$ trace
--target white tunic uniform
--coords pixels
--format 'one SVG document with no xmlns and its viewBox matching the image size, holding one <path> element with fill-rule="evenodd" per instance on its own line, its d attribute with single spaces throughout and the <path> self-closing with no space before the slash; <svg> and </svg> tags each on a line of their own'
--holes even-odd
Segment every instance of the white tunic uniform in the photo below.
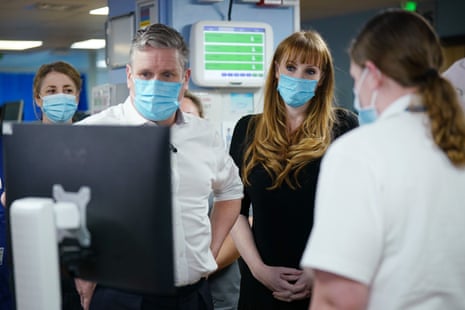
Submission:
<svg viewBox="0 0 465 310">
<path fill-rule="evenodd" d="M 465 309 L 465 241 L 465 169 L 459 169 L 452 165 L 446 156 L 432 141 L 428 118 L 424 113 L 407 112 L 410 100 L 418 100 L 413 96 L 404 96 L 388 107 L 374 124 L 364 126 L 350 132 L 336 141 L 329 149 L 323 160 L 317 191 L 315 224 L 301 262 L 303 266 L 330 272 L 371 286 L 368 309 L 398 310 L 417 309 Z"/>
</svg>

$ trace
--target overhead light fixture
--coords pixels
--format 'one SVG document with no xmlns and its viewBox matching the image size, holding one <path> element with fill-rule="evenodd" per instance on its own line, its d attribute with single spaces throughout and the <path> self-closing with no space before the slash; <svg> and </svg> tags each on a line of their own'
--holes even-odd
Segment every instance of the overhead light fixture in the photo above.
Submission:
<svg viewBox="0 0 465 310">
<path fill-rule="evenodd" d="M 41 10 L 47 11 L 64 12 L 75 10 L 84 6 L 81 4 L 61 4 L 55 3 L 39 2 L 32 5 L 31 8 Z"/>
<path fill-rule="evenodd" d="M 90 10 L 89 13 L 91 15 L 108 15 L 109 11 L 109 10 L 108 6 L 104 6 L 106 7 L 97 8 L 99 9 Z"/>
<path fill-rule="evenodd" d="M 33 48 L 41 46 L 44 43 L 41 41 L 28 41 L 8 40 L 0 40 L 0 50 L 24 50 Z"/>
<path fill-rule="evenodd" d="M 91 39 L 83 41 L 75 42 L 71 45 L 72 50 L 73 49 L 100 49 L 105 47 L 105 40 L 103 39 Z"/>
</svg>

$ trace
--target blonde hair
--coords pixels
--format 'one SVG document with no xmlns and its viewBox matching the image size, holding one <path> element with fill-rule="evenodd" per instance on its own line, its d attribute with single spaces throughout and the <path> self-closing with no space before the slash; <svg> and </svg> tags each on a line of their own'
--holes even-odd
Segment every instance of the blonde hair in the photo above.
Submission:
<svg viewBox="0 0 465 310">
<path fill-rule="evenodd" d="M 284 181 L 292 188 L 300 187 L 297 176 L 307 163 L 322 156 L 331 142 L 331 135 L 334 119 L 332 106 L 334 93 L 334 72 L 332 59 L 329 49 L 320 35 L 314 31 L 301 31 L 292 34 L 278 45 L 271 63 L 264 88 L 264 105 L 263 114 L 252 117 L 251 124 L 255 130 L 251 133 L 252 127 L 248 128 L 248 134 L 254 134 L 244 154 L 243 172 L 243 180 L 245 184 L 250 184 L 248 178 L 253 168 L 261 164 L 274 181 L 269 189 L 277 189 Z M 276 64 L 287 60 L 297 62 L 314 64 L 319 67 L 322 73 L 315 95 L 311 100 L 306 111 L 306 118 L 298 129 L 292 134 L 288 133 L 286 108 L 285 103 L 277 91 Z"/>
<path fill-rule="evenodd" d="M 443 64 L 443 53 L 439 38 L 427 20 L 417 13 L 400 10 L 388 10 L 379 14 L 367 23 L 352 44 L 350 51 L 352 61 L 362 68 L 367 60 L 371 61 L 385 74 L 404 87 L 417 87 L 418 93 L 421 97 L 430 121 L 431 132 L 434 142 L 447 156 L 455 166 L 465 166 L 465 117 L 459 102 L 457 94 L 450 82 L 441 76 L 439 72 Z"/>
<path fill-rule="evenodd" d="M 190 99 L 197 109 L 198 113 L 200 118 L 204 118 L 204 111 L 203 106 L 199 97 L 195 95 L 191 92 L 188 90 L 187 89 L 184 93 L 184 97 Z"/>
</svg>

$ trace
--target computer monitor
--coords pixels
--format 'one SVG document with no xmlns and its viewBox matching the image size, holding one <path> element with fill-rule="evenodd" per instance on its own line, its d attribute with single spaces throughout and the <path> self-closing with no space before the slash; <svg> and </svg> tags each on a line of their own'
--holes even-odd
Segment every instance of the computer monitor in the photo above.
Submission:
<svg viewBox="0 0 465 310">
<path fill-rule="evenodd" d="M 23 119 L 23 108 L 24 104 L 23 100 L 16 100 L 18 101 L 14 101 L 4 102 L 0 107 L 0 119 L 2 122 L 5 121 L 12 121 L 21 122 Z"/>
<path fill-rule="evenodd" d="M 77 126 L 58 124 L 11 123 L 8 130 L 4 128 L 4 160 L 7 209 L 16 200 L 27 197 L 52 197 L 52 189 L 55 184 L 61 185 L 66 192 L 76 192 L 84 186 L 90 188 L 90 199 L 87 206 L 85 219 L 90 236 L 90 258 L 82 258 L 77 262 L 76 276 L 108 286 L 140 293 L 159 294 L 170 294 L 174 292 L 172 212 L 171 203 L 170 135 L 168 127 L 144 126 Z M 17 260 L 13 249 L 13 263 Z M 35 253 L 29 253 L 33 258 Z"/>
<path fill-rule="evenodd" d="M 266 72 L 272 58 L 273 48 L 273 31 L 269 24 L 257 22 L 202 20 L 192 25 L 190 36 L 192 79 L 196 85 L 206 87 L 233 87 L 258 88 L 263 86 L 266 76 Z"/>
</svg>

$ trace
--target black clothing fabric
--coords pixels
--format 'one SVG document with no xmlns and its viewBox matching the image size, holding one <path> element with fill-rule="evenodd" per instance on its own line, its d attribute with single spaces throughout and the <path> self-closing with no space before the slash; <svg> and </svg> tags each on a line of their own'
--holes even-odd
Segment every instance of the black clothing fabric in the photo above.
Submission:
<svg viewBox="0 0 465 310">
<path fill-rule="evenodd" d="M 105 310 L 109 309 L 114 310 L 213 310 L 213 304 L 208 282 L 203 278 L 195 284 L 177 288 L 175 295 L 170 296 L 152 295 L 137 294 L 97 285 L 92 298 L 90 306 L 90 310 Z"/>
<path fill-rule="evenodd" d="M 308 163 L 302 170 L 298 177 L 300 188 L 291 189 L 285 181 L 278 189 L 272 190 L 266 189 L 272 185 L 272 179 L 261 165 L 253 168 L 249 176 L 250 186 L 244 186 L 244 196 L 242 203 L 241 214 L 247 216 L 252 203 L 253 219 L 252 232 L 256 246 L 265 264 L 272 266 L 282 266 L 294 268 L 300 268 L 299 263 L 313 225 L 314 202 L 321 157 Z M 239 309 L 308 309 L 309 299 L 301 300 L 289 303 L 279 301 L 272 296 L 272 292 L 254 278 L 244 261 L 240 261 L 241 281 L 239 304 Z M 254 118 L 251 114 L 239 119 L 234 131 L 230 149 L 230 154 L 239 168 L 242 177 L 243 155 L 254 134 L 253 122 Z M 333 140 L 359 124 L 355 114 L 347 110 L 339 108 L 335 110 L 336 120 L 333 130 Z"/>
<path fill-rule="evenodd" d="M 80 297 L 75 287 L 74 280 L 72 277 L 62 275 L 61 278 L 61 283 L 62 305 L 62 310 L 82 310 L 81 304 L 80 301 Z"/>
</svg>

